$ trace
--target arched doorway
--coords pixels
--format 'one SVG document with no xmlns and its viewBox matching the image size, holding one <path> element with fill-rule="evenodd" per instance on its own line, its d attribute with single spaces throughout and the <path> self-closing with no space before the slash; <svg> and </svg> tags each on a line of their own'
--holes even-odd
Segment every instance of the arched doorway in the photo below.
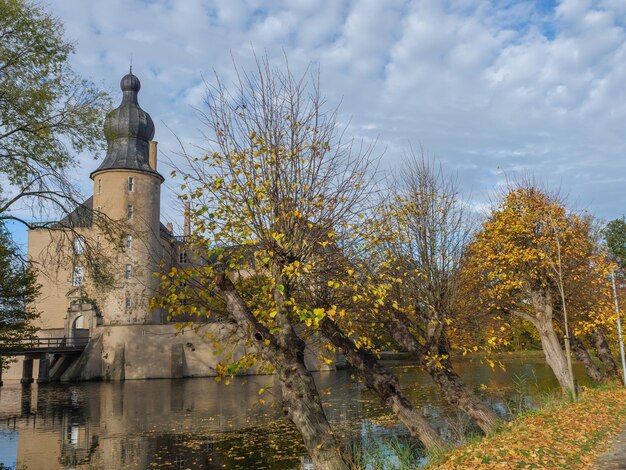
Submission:
<svg viewBox="0 0 626 470">
<path fill-rule="evenodd" d="M 84 298 L 75 298 L 70 301 L 67 317 L 65 337 L 68 345 L 76 345 L 78 343 L 87 341 L 90 336 L 92 331 L 97 326 L 96 310 L 93 304 Z"/>
</svg>

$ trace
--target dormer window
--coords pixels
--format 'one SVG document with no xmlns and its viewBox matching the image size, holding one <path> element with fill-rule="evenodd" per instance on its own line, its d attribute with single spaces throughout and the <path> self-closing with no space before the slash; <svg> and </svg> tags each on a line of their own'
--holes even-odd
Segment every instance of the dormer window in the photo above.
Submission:
<svg viewBox="0 0 626 470">
<path fill-rule="evenodd" d="M 129 192 L 133 192 L 134 190 L 134 177 L 128 177 L 128 190 Z"/>
<path fill-rule="evenodd" d="M 127 220 L 131 220 L 133 216 L 133 207 L 132 205 L 128 205 L 127 208 Z"/>
</svg>

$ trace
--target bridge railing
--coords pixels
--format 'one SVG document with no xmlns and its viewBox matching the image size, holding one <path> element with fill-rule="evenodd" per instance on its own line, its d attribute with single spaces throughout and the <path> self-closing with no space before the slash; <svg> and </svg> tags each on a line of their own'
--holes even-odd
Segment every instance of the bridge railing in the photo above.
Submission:
<svg viewBox="0 0 626 470">
<path fill-rule="evenodd" d="M 21 354 L 31 352 L 48 352 L 74 350 L 81 350 L 85 348 L 89 341 L 89 337 L 77 337 L 73 338 L 61 337 L 36 337 L 38 338 L 27 339 L 14 343 L 4 350 L 0 349 L 0 354 L 8 355 L 13 354 Z"/>
</svg>

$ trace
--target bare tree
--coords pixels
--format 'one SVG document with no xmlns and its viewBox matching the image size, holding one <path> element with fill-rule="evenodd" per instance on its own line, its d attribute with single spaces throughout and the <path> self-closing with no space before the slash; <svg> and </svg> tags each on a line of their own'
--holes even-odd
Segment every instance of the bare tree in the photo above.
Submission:
<svg viewBox="0 0 626 470">
<path fill-rule="evenodd" d="M 238 69 L 235 83 L 228 86 L 217 77 L 215 86 L 207 89 L 207 111 L 201 117 L 207 128 L 210 145 L 204 157 L 187 157 L 187 166 L 179 169 L 185 179 L 182 198 L 191 201 L 192 234 L 189 241 L 196 260 L 205 266 L 200 277 L 208 297 L 212 291 L 225 301 L 225 314 L 249 340 L 260 357 L 271 363 L 280 378 L 283 410 L 299 431 L 316 467 L 322 469 L 347 468 L 349 459 L 334 438 L 312 378 L 304 363 L 305 344 L 299 332 L 309 319 L 307 310 L 294 299 L 295 280 L 321 260 L 317 257 L 318 248 L 336 240 L 338 227 L 344 227 L 357 217 L 368 196 L 370 147 L 355 147 L 351 141 L 345 141 L 336 124 L 336 110 L 328 110 L 318 88 L 318 78 L 306 72 L 302 77 L 293 76 L 287 65 L 285 71 L 273 69 L 265 58 L 256 61 L 256 69 L 249 74 Z M 267 281 L 263 288 L 265 308 L 257 308 L 246 303 L 233 281 L 255 272 L 263 272 Z M 178 301 L 165 294 L 161 302 L 172 311 Z"/>
<path fill-rule="evenodd" d="M 479 400 L 464 383 L 454 369 L 450 360 L 451 349 L 447 334 L 448 325 L 456 321 L 458 305 L 458 280 L 465 247 L 469 239 L 472 227 L 471 218 L 459 197 L 456 180 L 445 176 L 441 167 L 423 156 L 412 155 L 386 202 L 382 204 L 378 252 L 372 259 L 379 265 L 372 267 L 372 271 L 391 279 L 385 310 L 391 320 L 389 329 L 394 340 L 403 348 L 416 354 L 420 364 L 438 386 L 447 402 L 471 416 L 486 434 L 492 432 L 499 421 L 495 413 Z"/>
</svg>

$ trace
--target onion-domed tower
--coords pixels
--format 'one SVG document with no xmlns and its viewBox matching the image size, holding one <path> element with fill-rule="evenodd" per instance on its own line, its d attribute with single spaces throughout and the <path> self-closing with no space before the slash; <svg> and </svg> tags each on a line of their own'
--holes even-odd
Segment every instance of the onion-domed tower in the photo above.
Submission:
<svg viewBox="0 0 626 470">
<path fill-rule="evenodd" d="M 157 268 L 162 250 L 160 240 L 160 187 L 164 179 L 157 171 L 156 142 L 152 141 L 155 129 L 151 116 L 139 106 L 137 97 L 141 84 L 132 71 L 121 79 L 122 103 L 107 115 L 104 128 L 107 144 L 107 153 L 103 162 L 90 176 L 94 182 L 93 208 L 116 222 L 115 246 L 106 246 L 105 237 L 101 236 L 101 250 L 114 259 L 115 287 L 106 293 L 101 303 L 104 324 L 138 324 L 150 322 L 148 302 L 154 291 L 155 281 L 153 274 Z"/>
</svg>

